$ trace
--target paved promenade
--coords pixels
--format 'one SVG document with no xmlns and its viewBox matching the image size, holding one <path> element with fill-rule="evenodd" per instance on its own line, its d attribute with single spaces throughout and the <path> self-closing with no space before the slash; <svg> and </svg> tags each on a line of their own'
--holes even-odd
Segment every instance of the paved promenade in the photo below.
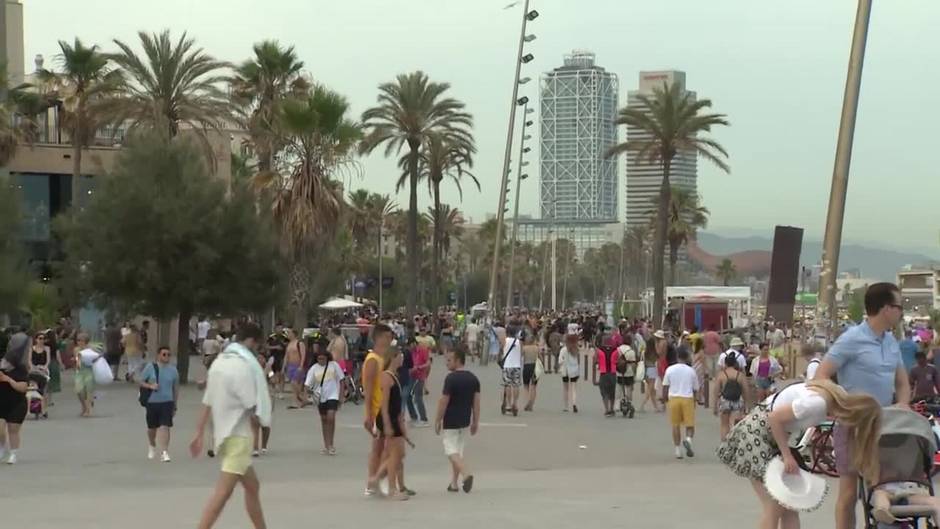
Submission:
<svg viewBox="0 0 940 529">
<path fill-rule="evenodd" d="M 561 413 L 561 380 L 547 374 L 534 413 L 500 417 L 496 366 L 471 367 L 482 379 L 484 391 L 483 423 L 479 435 L 469 442 L 467 456 L 477 479 L 472 494 L 446 493 L 449 470 L 439 440 L 430 428 L 412 432 L 417 448 L 409 452 L 405 467 L 408 485 L 419 492 L 413 501 L 400 503 L 363 498 L 367 436 L 361 429 L 361 406 L 346 405 L 340 413 L 337 437 L 338 457 L 319 456 L 321 444 L 318 416 L 313 410 L 286 410 L 284 401 L 277 402 L 270 454 L 256 461 L 267 520 L 270 528 L 301 527 L 331 528 L 420 526 L 446 529 L 515 528 L 625 527 L 719 529 L 756 527 L 758 507 L 748 483 L 724 469 L 713 454 L 718 438 L 716 418 L 700 408 L 695 459 L 675 461 L 664 415 L 639 413 L 634 420 L 603 418 L 597 388 L 582 383 L 579 388 L 579 414 Z M 31 529 L 179 529 L 193 527 L 215 478 L 219 461 L 206 458 L 190 460 L 187 451 L 201 394 L 193 387 L 184 388 L 171 447 L 172 463 L 147 461 L 143 411 L 136 401 L 136 389 L 123 383 L 103 388 L 92 419 L 78 419 L 78 404 L 70 393 L 61 393 L 48 421 L 28 421 L 23 430 L 24 442 L 17 466 L 0 466 L 0 528 L 27 527 Z M 218 526 L 227 529 L 250 528 L 237 491 Z M 832 527 L 832 493 L 821 511 L 804 516 L 804 528 Z M 443 374 L 443 362 L 435 362 L 428 406 L 433 411 Z"/>
</svg>

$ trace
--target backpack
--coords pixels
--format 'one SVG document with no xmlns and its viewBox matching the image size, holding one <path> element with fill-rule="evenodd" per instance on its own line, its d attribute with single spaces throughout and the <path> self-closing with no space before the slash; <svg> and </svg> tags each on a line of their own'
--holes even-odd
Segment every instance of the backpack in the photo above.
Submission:
<svg viewBox="0 0 940 529">
<path fill-rule="evenodd" d="M 730 402 L 735 402 L 741 399 L 743 394 L 743 388 L 740 381 L 738 379 L 740 373 L 736 371 L 736 375 L 734 379 L 728 379 L 723 386 L 721 392 L 721 397 Z"/>
<path fill-rule="evenodd" d="M 628 363 L 624 354 L 621 354 L 618 358 L 616 364 L 616 370 L 618 374 L 623 375 L 627 372 Z"/>
<path fill-rule="evenodd" d="M 613 353 L 619 348 L 606 346 L 603 346 L 598 349 L 603 352 L 605 356 L 607 372 L 608 374 L 612 374 L 615 370 L 619 364 L 619 357 L 616 365 L 613 361 Z"/>
<path fill-rule="evenodd" d="M 148 388 L 140 387 L 138 401 L 142 407 L 146 407 L 148 403 L 153 390 Z M 155 383 L 159 385 L 159 368 L 158 364 L 154 361 L 153 366 L 155 374 Z"/>
</svg>

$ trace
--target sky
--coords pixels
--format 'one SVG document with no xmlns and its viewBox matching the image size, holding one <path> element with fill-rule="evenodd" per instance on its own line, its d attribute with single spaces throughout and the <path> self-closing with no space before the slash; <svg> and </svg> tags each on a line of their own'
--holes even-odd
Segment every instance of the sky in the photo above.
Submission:
<svg viewBox="0 0 940 529">
<path fill-rule="evenodd" d="M 535 78 L 561 64 L 563 55 L 576 48 L 596 52 L 597 64 L 620 76 L 620 105 L 625 104 L 627 91 L 636 87 L 640 70 L 676 69 L 686 71 L 688 88 L 713 101 L 715 111 L 727 114 L 732 126 L 714 131 L 713 137 L 730 151 L 730 176 L 699 160 L 699 190 L 712 214 L 708 228 L 719 233 L 772 236 L 774 224 L 804 227 L 807 238 L 821 238 L 824 227 L 856 0 L 790 0 L 783 2 L 741 0 L 531 0 L 541 15 L 528 27 L 538 38 L 526 47 L 536 59 L 523 67 L 523 75 Z M 496 210 L 522 4 L 504 10 L 510 0 L 25 0 L 26 70 L 38 52 L 54 67 L 58 40 L 78 37 L 112 51 L 114 38 L 137 43 L 137 30 L 188 32 L 205 50 L 220 59 L 238 62 L 248 57 L 253 43 L 270 38 L 295 47 L 311 76 L 347 96 L 355 118 L 375 102 L 377 86 L 401 73 L 422 69 L 434 80 L 451 83 L 450 95 L 464 101 L 474 117 L 478 152 L 474 168 L 483 191 L 465 185 L 462 202 L 453 186 L 445 184 L 444 201 L 460 208 L 475 223 Z M 934 153 L 938 148 L 938 65 L 940 2 L 933 0 L 875 2 L 870 28 L 850 180 L 843 241 L 909 249 L 940 258 L 940 178 Z M 396 164 L 379 150 L 362 162 L 363 175 L 347 186 L 395 194 Z M 520 213 L 538 215 L 538 177 L 523 182 Z M 619 210 L 624 217 L 625 164 L 621 160 Z M 522 94 L 537 100 L 537 82 L 524 85 Z M 538 159 L 533 155 L 530 168 L 537 173 Z M 408 203 L 404 191 L 397 198 L 399 205 Z M 431 203 L 425 192 L 421 194 L 422 207 Z"/>
</svg>

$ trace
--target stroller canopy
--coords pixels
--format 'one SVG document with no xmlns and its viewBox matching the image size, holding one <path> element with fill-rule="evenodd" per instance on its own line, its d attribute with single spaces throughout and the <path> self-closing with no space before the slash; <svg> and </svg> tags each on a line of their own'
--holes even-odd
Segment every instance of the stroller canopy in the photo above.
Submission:
<svg viewBox="0 0 940 529">
<path fill-rule="evenodd" d="M 923 481 L 930 473 L 933 463 L 933 456 L 937 449 L 937 444 L 934 432 L 928 419 L 912 411 L 898 408 L 887 408 L 883 410 L 881 436 L 879 440 L 879 457 L 881 465 L 881 481 Z"/>
</svg>

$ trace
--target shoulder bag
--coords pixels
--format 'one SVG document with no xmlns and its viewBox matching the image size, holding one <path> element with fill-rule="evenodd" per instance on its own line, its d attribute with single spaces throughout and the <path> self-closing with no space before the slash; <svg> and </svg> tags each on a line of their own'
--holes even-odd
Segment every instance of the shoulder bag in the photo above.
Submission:
<svg viewBox="0 0 940 529">
<path fill-rule="evenodd" d="M 333 364 L 330 361 L 324 368 L 324 370 L 318 385 L 313 389 L 312 396 L 312 403 L 315 405 L 319 405 L 321 401 L 322 395 L 322 387 L 328 370 L 332 368 Z"/>
<path fill-rule="evenodd" d="M 138 399 L 141 406 L 145 407 L 149 401 L 149 399 L 153 392 L 154 391 L 148 388 L 140 387 L 139 390 L 139 395 Z M 155 361 L 152 365 L 155 372 L 155 383 L 159 386 L 159 367 Z"/>
</svg>

